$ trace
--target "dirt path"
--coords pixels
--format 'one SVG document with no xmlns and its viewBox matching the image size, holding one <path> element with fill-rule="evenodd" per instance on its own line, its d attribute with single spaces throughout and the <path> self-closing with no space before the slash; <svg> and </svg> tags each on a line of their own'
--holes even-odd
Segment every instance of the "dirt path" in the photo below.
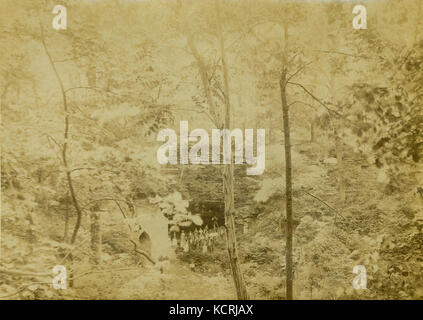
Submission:
<svg viewBox="0 0 423 320">
<path fill-rule="evenodd" d="M 163 273 L 161 273 L 158 267 L 149 267 L 143 270 L 142 274 L 135 276 L 134 279 L 126 283 L 117 293 L 120 299 L 192 299 L 196 300 L 217 299 L 234 299 L 233 290 L 231 281 L 223 276 L 207 276 L 191 271 L 188 266 L 182 264 L 175 260 L 171 260 L 168 264 L 163 266 Z"/>
</svg>

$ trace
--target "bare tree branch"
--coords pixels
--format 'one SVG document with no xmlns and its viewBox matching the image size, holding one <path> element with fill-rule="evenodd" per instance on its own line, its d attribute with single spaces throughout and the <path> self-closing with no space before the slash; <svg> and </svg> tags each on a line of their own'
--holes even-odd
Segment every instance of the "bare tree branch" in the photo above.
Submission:
<svg viewBox="0 0 423 320">
<path fill-rule="evenodd" d="M 330 54 L 335 54 L 347 56 L 351 57 L 358 58 L 370 59 L 372 57 L 361 55 L 356 55 L 349 53 L 341 52 L 337 51 L 323 50 L 312 50 L 315 52 L 320 52 Z"/>
<path fill-rule="evenodd" d="M 339 112 L 331 109 L 319 99 L 306 88 L 301 84 L 293 82 L 288 81 L 287 84 L 290 84 L 295 85 L 300 87 L 311 97 L 322 106 L 329 112 L 331 112 L 336 114 L 339 116 L 343 116 Z"/>
<path fill-rule="evenodd" d="M 37 272 L 20 270 L 15 270 L 17 269 L 11 270 L 6 268 L 0 267 L 0 273 L 3 273 L 8 274 L 14 276 L 21 276 L 36 277 L 40 277 L 51 276 L 51 273 L 41 273 Z"/>
<path fill-rule="evenodd" d="M 82 208 L 82 210 L 84 210 L 89 206 L 94 203 L 104 201 L 112 201 L 117 202 L 115 201 L 122 202 L 123 202 L 127 204 L 135 206 L 134 205 L 134 204 L 126 200 L 113 198 L 111 197 L 105 197 L 107 198 L 102 198 L 93 200 L 85 204 Z"/>
<path fill-rule="evenodd" d="M 295 101 L 291 103 L 287 106 L 289 107 L 295 104 L 300 103 L 313 109 L 317 111 L 318 109 L 314 106 L 313 105 L 306 102 L 300 101 Z"/>
<path fill-rule="evenodd" d="M 288 82 L 304 69 L 304 68 L 312 63 L 312 61 L 309 62 L 303 65 L 296 71 L 291 75 L 288 77 L 287 82 Z"/>
<path fill-rule="evenodd" d="M 73 90 L 82 89 L 92 90 L 105 93 L 109 93 L 114 95 L 118 95 L 117 94 L 109 90 L 102 89 L 102 88 L 86 86 L 78 86 L 76 87 L 72 87 L 65 90 L 65 94 L 66 93 Z"/>
<path fill-rule="evenodd" d="M 60 63 L 69 61 L 73 61 L 86 56 L 88 55 L 79 55 L 81 56 L 70 57 L 72 58 L 67 58 L 59 60 L 54 60 L 55 63 Z"/>
<path fill-rule="evenodd" d="M 71 173 L 75 171 L 82 170 L 94 170 L 97 168 L 82 167 L 78 168 L 75 168 L 70 170 L 69 172 Z"/>
<path fill-rule="evenodd" d="M 179 111 L 191 111 L 193 112 L 205 114 L 216 127 L 219 127 L 218 122 L 211 114 L 207 112 L 205 108 L 204 108 L 201 110 L 200 110 L 193 108 L 172 108 L 172 110 Z"/>
<path fill-rule="evenodd" d="M 302 191 L 310 196 L 314 198 L 325 205 L 326 206 L 335 212 L 334 221 L 335 224 L 338 215 L 344 218 L 338 211 L 323 200 L 316 196 L 310 193 L 303 188 L 301 188 L 301 192 Z"/>
<path fill-rule="evenodd" d="M 147 260 L 153 264 L 154 266 L 156 263 L 153 259 L 149 254 L 142 250 L 138 249 L 137 248 L 136 242 L 134 240 L 130 239 L 129 241 L 134 245 L 134 251 L 137 253 L 142 255 L 147 258 Z"/>
</svg>

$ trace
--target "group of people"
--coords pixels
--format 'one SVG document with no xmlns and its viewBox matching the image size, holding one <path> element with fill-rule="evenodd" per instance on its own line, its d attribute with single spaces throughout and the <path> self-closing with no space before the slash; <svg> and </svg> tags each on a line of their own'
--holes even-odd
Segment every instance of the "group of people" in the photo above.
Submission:
<svg viewBox="0 0 423 320">
<path fill-rule="evenodd" d="M 197 251 L 201 251 L 202 253 L 213 252 L 218 238 L 220 235 L 219 228 L 214 228 L 210 230 L 209 230 L 207 226 L 201 229 L 198 228 L 193 231 L 188 231 L 186 232 L 183 230 L 178 233 L 174 232 L 170 234 L 172 246 L 175 248 L 181 248 L 184 252 Z"/>
</svg>

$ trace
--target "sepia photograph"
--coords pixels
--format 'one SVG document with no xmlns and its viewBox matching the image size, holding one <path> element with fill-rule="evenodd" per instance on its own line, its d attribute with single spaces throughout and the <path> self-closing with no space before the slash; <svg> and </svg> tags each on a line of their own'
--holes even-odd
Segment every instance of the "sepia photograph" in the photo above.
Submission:
<svg viewBox="0 0 423 320">
<path fill-rule="evenodd" d="M 243 304 L 220 304 L 209 309 L 176 302 L 164 312 L 170 315 L 253 315 L 254 300 L 423 300 L 423 0 L 0 0 L 1 205 L 0 210 L 0 300 L 252 300 Z"/>
</svg>

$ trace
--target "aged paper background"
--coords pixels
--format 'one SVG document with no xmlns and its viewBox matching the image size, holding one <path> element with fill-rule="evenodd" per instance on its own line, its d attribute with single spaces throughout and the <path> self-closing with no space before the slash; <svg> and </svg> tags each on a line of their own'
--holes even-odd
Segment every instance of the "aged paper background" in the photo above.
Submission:
<svg viewBox="0 0 423 320">
<path fill-rule="evenodd" d="M 1 172 L 0 299 L 423 299 L 423 157 L 423 75 L 422 1 L 288 1 L 266 0 L 56 1 L 0 0 Z M 211 164 L 212 129 L 235 129 L 240 138 L 232 152 L 239 151 L 242 163 Z M 247 173 L 245 140 L 249 129 L 254 133 L 254 156 L 261 153 L 256 141 L 259 130 L 264 129 L 264 172 L 255 176 Z M 177 163 L 159 164 L 157 152 L 173 139 Z M 200 144 L 204 164 L 192 164 L 199 133 L 204 134 Z M 181 121 L 188 121 L 187 137 L 181 130 Z M 157 141 L 161 131 L 165 141 Z"/>
</svg>

